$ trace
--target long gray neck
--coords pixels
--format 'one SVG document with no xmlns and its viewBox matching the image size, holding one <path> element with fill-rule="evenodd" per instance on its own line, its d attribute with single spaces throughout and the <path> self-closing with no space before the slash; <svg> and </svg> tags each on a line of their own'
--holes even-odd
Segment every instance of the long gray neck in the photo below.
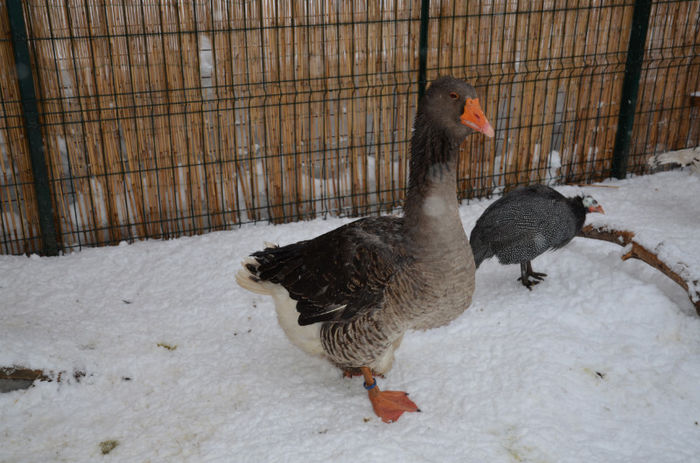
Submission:
<svg viewBox="0 0 700 463">
<path fill-rule="evenodd" d="M 419 242 L 444 238 L 446 234 L 464 233 L 459 216 L 456 192 L 456 182 L 457 156 L 459 148 L 459 142 L 431 127 L 417 117 L 414 134 L 411 141 L 411 155 L 408 190 L 404 210 L 410 236 Z"/>
</svg>

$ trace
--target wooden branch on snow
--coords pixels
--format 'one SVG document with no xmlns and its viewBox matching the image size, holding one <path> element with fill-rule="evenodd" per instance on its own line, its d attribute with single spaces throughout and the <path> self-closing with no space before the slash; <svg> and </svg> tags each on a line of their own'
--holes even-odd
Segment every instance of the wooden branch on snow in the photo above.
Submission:
<svg viewBox="0 0 700 463">
<path fill-rule="evenodd" d="M 49 372 L 48 374 L 41 370 L 36 370 L 20 367 L 0 367 L 0 379 L 8 380 L 27 381 L 34 381 L 38 380 L 43 381 L 55 381 L 60 382 L 65 380 L 67 372 L 57 372 L 59 373 Z M 70 376 L 77 382 L 86 375 L 84 372 L 77 370 Z"/>
<path fill-rule="evenodd" d="M 655 254 L 634 240 L 634 233 L 626 230 L 613 230 L 602 227 L 594 227 L 591 225 L 586 225 L 578 235 L 586 238 L 597 239 L 607 241 L 625 247 L 631 244 L 631 249 L 622 256 L 622 260 L 626 260 L 630 258 L 636 258 L 648 264 L 657 269 L 685 289 L 699 316 L 700 314 L 700 296 L 695 289 L 691 287 L 691 284 L 675 272 Z M 690 282 L 695 286 L 698 282 Z"/>
<path fill-rule="evenodd" d="M 572 184 L 576 186 L 589 188 L 591 187 L 598 188 L 602 188 L 619 189 L 620 187 L 616 185 L 612 185 L 592 184 L 579 183 L 577 184 Z"/>
<path fill-rule="evenodd" d="M 41 370 L 33 370 L 24 368 L 6 367 L 2 367 L 0 370 L 0 379 L 9 380 L 35 381 L 37 379 L 45 381 L 49 379 Z"/>
</svg>

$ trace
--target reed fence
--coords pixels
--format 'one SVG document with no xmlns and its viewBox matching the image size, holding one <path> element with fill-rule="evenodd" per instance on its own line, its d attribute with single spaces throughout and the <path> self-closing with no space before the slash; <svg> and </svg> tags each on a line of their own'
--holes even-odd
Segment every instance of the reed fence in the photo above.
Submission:
<svg viewBox="0 0 700 463">
<path fill-rule="evenodd" d="M 47 251 L 39 220 L 49 214 L 57 251 L 145 238 L 166 238 L 226 229 L 248 222 L 304 220 L 328 214 L 356 216 L 391 211 L 401 205 L 406 184 L 408 143 L 422 74 L 429 80 L 448 73 L 471 81 L 482 96 L 482 105 L 497 131 L 494 141 L 472 136 L 465 145 L 459 168 L 459 197 L 484 197 L 522 183 L 586 183 L 610 177 L 628 56 L 635 4 L 641 0 L 498 0 L 390 1 L 174 0 L 31 0 L 0 3 L 0 253 L 15 254 Z M 654 153 L 700 145 L 700 117 L 692 95 L 700 90 L 700 1 L 651 1 L 629 155 L 628 173 L 646 173 L 646 159 Z M 33 158 L 45 160 L 50 201 L 41 209 L 29 137 L 33 127 L 44 150 Z M 17 3 L 26 28 L 26 42 L 10 24 Z M 37 97 L 29 101 L 21 91 L 21 79 L 30 77 Z M 25 43 L 29 62 L 18 61 L 17 51 Z"/>
</svg>

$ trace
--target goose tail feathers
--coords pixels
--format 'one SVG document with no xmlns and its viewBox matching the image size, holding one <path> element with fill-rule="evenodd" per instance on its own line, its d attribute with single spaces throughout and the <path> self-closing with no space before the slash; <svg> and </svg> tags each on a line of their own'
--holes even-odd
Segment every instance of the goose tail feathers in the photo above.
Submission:
<svg viewBox="0 0 700 463">
<path fill-rule="evenodd" d="M 251 271 L 255 269 L 259 266 L 259 262 L 252 256 L 248 256 L 241 263 L 243 268 L 236 273 L 235 278 L 239 286 L 249 291 L 263 295 L 272 295 L 272 290 L 269 283 L 261 280 Z"/>
</svg>

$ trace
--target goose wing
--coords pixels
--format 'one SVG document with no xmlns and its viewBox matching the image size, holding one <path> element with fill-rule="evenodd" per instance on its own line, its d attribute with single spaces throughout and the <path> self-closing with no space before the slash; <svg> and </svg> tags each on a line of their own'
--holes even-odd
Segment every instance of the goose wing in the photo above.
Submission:
<svg viewBox="0 0 700 463">
<path fill-rule="evenodd" d="M 248 269 L 258 279 L 282 285 L 297 302 L 298 321 L 301 326 L 324 321 L 351 320 L 363 314 L 383 307 L 385 289 L 395 274 L 411 261 L 401 244 L 403 235 L 403 220 L 395 217 L 376 217 L 362 219 L 348 224 L 312 239 L 280 247 L 270 247 L 252 254 L 258 264 L 249 264 Z"/>
</svg>

